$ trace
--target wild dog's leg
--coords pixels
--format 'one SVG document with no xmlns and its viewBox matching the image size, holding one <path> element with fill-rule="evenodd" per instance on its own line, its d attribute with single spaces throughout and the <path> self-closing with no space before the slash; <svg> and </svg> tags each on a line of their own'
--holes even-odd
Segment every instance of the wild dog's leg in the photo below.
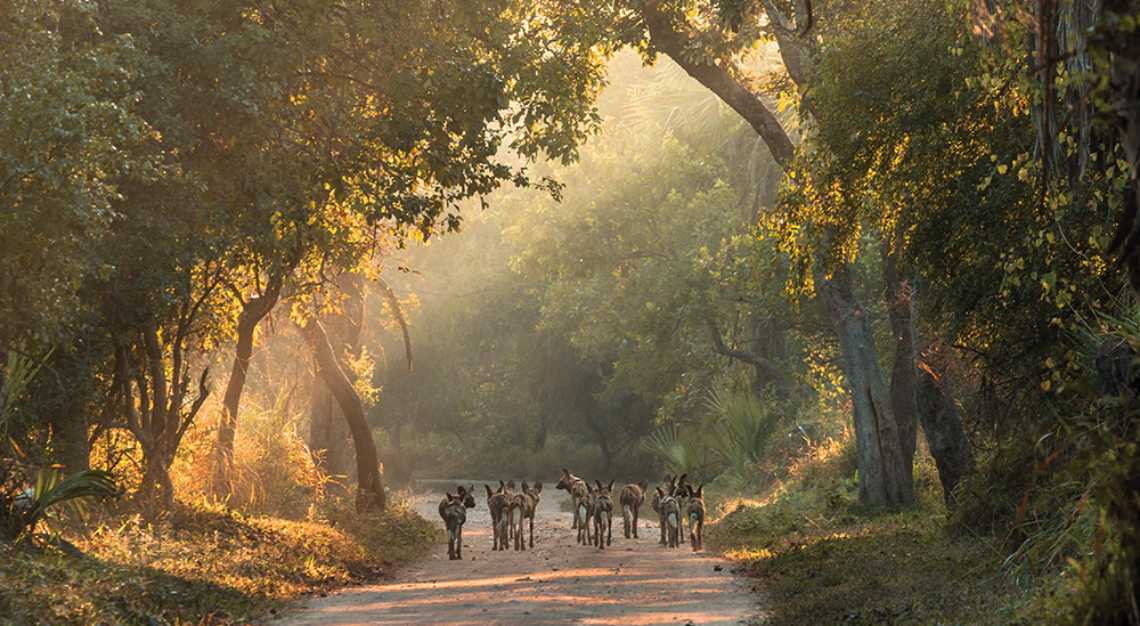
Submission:
<svg viewBox="0 0 1140 626">
<path fill-rule="evenodd" d="M 612 517 L 609 515 L 607 515 L 606 524 L 607 522 L 607 532 L 606 545 L 612 545 Z"/>
<path fill-rule="evenodd" d="M 639 505 L 635 505 L 633 508 L 633 528 L 632 529 L 634 539 L 638 538 L 639 511 Z"/>
<path fill-rule="evenodd" d="M 679 507 L 677 525 L 678 523 L 678 535 L 680 543 L 686 543 L 685 532 L 685 523 L 688 512 L 687 511 L 687 507 Z"/>
<path fill-rule="evenodd" d="M 630 506 L 627 504 L 622 504 L 623 530 L 624 537 L 627 539 L 631 538 L 631 527 L 630 529 L 631 513 Z"/>
<path fill-rule="evenodd" d="M 533 549 L 534 547 L 534 514 L 532 513 L 529 524 L 530 538 L 530 548 Z"/>
<path fill-rule="evenodd" d="M 662 511 L 659 515 L 659 522 L 660 534 L 659 545 L 667 545 L 666 530 L 667 523 L 666 522 L 665 513 Z"/>
<path fill-rule="evenodd" d="M 492 550 L 497 552 L 498 546 L 498 541 L 499 523 L 498 516 L 492 510 L 491 514 L 492 518 L 492 523 L 493 543 Z"/>
<path fill-rule="evenodd" d="M 456 545 L 456 556 L 457 560 L 462 560 L 462 546 L 463 542 L 462 535 L 462 525 L 460 525 L 457 530 Z"/>
</svg>

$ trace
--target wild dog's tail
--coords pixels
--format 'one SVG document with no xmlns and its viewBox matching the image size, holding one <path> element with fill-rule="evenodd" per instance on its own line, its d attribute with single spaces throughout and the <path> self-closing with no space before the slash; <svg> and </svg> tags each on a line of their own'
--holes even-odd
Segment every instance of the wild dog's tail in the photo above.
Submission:
<svg viewBox="0 0 1140 626">
<path fill-rule="evenodd" d="M 674 528 L 678 526 L 678 518 L 676 512 L 670 512 L 667 517 L 667 522 L 670 527 Z"/>
<path fill-rule="evenodd" d="M 699 513 L 695 510 L 689 511 L 689 520 L 690 524 L 696 524 L 699 520 Z"/>
<path fill-rule="evenodd" d="M 578 509 L 578 520 L 582 521 L 586 520 L 587 516 L 587 506 L 584 502 L 579 504 Z"/>
<path fill-rule="evenodd" d="M 623 519 L 628 520 L 632 518 L 632 508 L 628 504 L 622 505 L 622 511 Z"/>
<path fill-rule="evenodd" d="M 606 510 L 602 510 L 599 515 L 601 522 L 603 526 L 607 526 L 609 521 L 609 517 L 610 513 Z"/>
</svg>

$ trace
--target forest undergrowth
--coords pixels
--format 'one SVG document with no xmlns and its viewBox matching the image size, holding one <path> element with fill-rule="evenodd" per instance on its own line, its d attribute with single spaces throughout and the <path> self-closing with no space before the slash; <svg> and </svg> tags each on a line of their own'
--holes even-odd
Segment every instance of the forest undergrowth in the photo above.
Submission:
<svg viewBox="0 0 1140 626">
<path fill-rule="evenodd" d="M 421 556 L 438 540 L 439 530 L 408 507 L 404 492 L 392 492 L 386 511 L 358 514 L 341 477 L 325 477 L 316 467 L 288 418 L 272 411 L 252 411 L 248 430 L 238 439 L 234 459 L 236 482 L 245 486 L 225 505 L 202 492 L 198 457 L 209 452 L 207 429 L 192 433 L 172 476 L 183 494 L 172 509 L 153 515 L 130 500 L 128 496 L 54 516 L 32 540 L 0 546 L 0 624 L 238 624 L 271 616 L 302 595 L 326 593 L 340 587 L 378 580 L 390 574 L 394 568 Z"/>
<path fill-rule="evenodd" d="M 1029 580 L 1011 569 L 1011 547 L 1006 538 L 973 532 L 957 523 L 944 504 L 934 462 L 925 447 L 920 445 L 915 467 L 916 508 L 903 511 L 868 510 L 858 504 L 853 441 L 842 436 L 813 446 L 787 466 L 785 476 L 770 483 L 767 492 L 756 498 L 725 498 L 717 504 L 719 519 L 708 529 L 708 545 L 736 564 L 739 573 L 756 579 L 753 589 L 765 596 L 765 618 L 782 625 L 842 624 L 1036 624 L 1057 622 L 1053 600 L 1073 577 L 1065 567 L 1054 567 Z"/>
</svg>

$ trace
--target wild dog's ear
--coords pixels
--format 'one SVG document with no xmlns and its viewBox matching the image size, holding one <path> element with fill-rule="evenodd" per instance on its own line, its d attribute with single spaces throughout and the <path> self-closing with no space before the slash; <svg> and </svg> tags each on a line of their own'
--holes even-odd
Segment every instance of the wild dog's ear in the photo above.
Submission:
<svg viewBox="0 0 1140 626">
<path fill-rule="evenodd" d="M 462 498 L 466 496 L 467 490 L 462 485 L 458 485 L 457 488 L 457 492 L 459 497 Z"/>
<path fill-rule="evenodd" d="M 562 473 L 562 477 L 564 478 L 569 477 L 570 474 L 566 468 L 561 468 Z"/>
<path fill-rule="evenodd" d="M 703 484 L 702 484 L 697 488 L 696 495 L 699 498 L 703 498 Z"/>
<path fill-rule="evenodd" d="M 515 480 L 511 479 L 506 484 L 508 488 L 513 490 L 516 486 L 514 481 Z"/>
<path fill-rule="evenodd" d="M 492 498 L 494 494 L 490 486 L 485 484 L 484 485 L 488 499 Z"/>
<path fill-rule="evenodd" d="M 674 479 L 672 475 L 667 473 L 664 477 L 663 482 L 666 483 L 672 483 Z"/>
<path fill-rule="evenodd" d="M 601 491 L 602 489 L 602 484 L 600 480 L 595 480 L 595 482 L 596 490 Z"/>
<path fill-rule="evenodd" d="M 468 487 L 467 492 L 468 494 L 473 495 L 475 491 L 474 485 L 472 484 L 471 483 Z"/>
<path fill-rule="evenodd" d="M 612 478 L 608 486 L 608 490 L 612 491 L 615 482 Z"/>
<path fill-rule="evenodd" d="M 641 480 L 636 483 L 637 486 L 641 488 L 643 492 L 647 490 L 648 488 L 648 482 L 645 480 Z"/>
<path fill-rule="evenodd" d="M 521 487 L 523 491 L 526 491 L 530 489 L 526 480 L 521 481 Z"/>
<path fill-rule="evenodd" d="M 679 486 L 683 486 L 686 484 L 687 474 L 688 473 L 683 473 L 677 483 Z"/>
<path fill-rule="evenodd" d="M 533 488 L 536 493 L 540 493 L 542 489 L 542 484 L 540 481 L 536 481 L 534 485 L 533 484 Z"/>
<path fill-rule="evenodd" d="M 657 486 L 655 490 L 659 498 L 664 498 L 665 494 L 662 488 Z"/>
</svg>

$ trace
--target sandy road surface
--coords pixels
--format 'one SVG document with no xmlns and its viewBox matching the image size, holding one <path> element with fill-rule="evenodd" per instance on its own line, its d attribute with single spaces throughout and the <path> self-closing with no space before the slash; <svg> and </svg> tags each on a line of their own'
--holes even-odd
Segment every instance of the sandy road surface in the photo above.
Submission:
<svg viewBox="0 0 1140 626">
<path fill-rule="evenodd" d="M 576 544 L 570 513 L 559 510 L 566 494 L 549 485 L 543 490 L 535 526 L 535 550 L 492 552 L 489 517 L 481 483 L 475 483 L 480 495 L 475 509 L 468 512 L 462 561 L 448 561 L 445 543 L 426 558 L 397 572 L 391 582 L 349 589 L 333 596 L 306 600 L 298 611 L 271 624 L 277 626 L 388 624 L 741 624 L 759 612 L 755 595 L 748 590 L 746 582 L 730 575 L 727 563 L 709 553 L 693 553 L 685 543 L 678 550 L 659 547 L 655 516 L 647 504 L 644 508 L 639 539 L 623 539 L 620 514 L 614 523 L 613 545 L 604 551 Z M 423 516 L 441 523 L 436 509 L 441 495 L 434 493 L 416 497 L 416 507 Z"/>
</svg>

